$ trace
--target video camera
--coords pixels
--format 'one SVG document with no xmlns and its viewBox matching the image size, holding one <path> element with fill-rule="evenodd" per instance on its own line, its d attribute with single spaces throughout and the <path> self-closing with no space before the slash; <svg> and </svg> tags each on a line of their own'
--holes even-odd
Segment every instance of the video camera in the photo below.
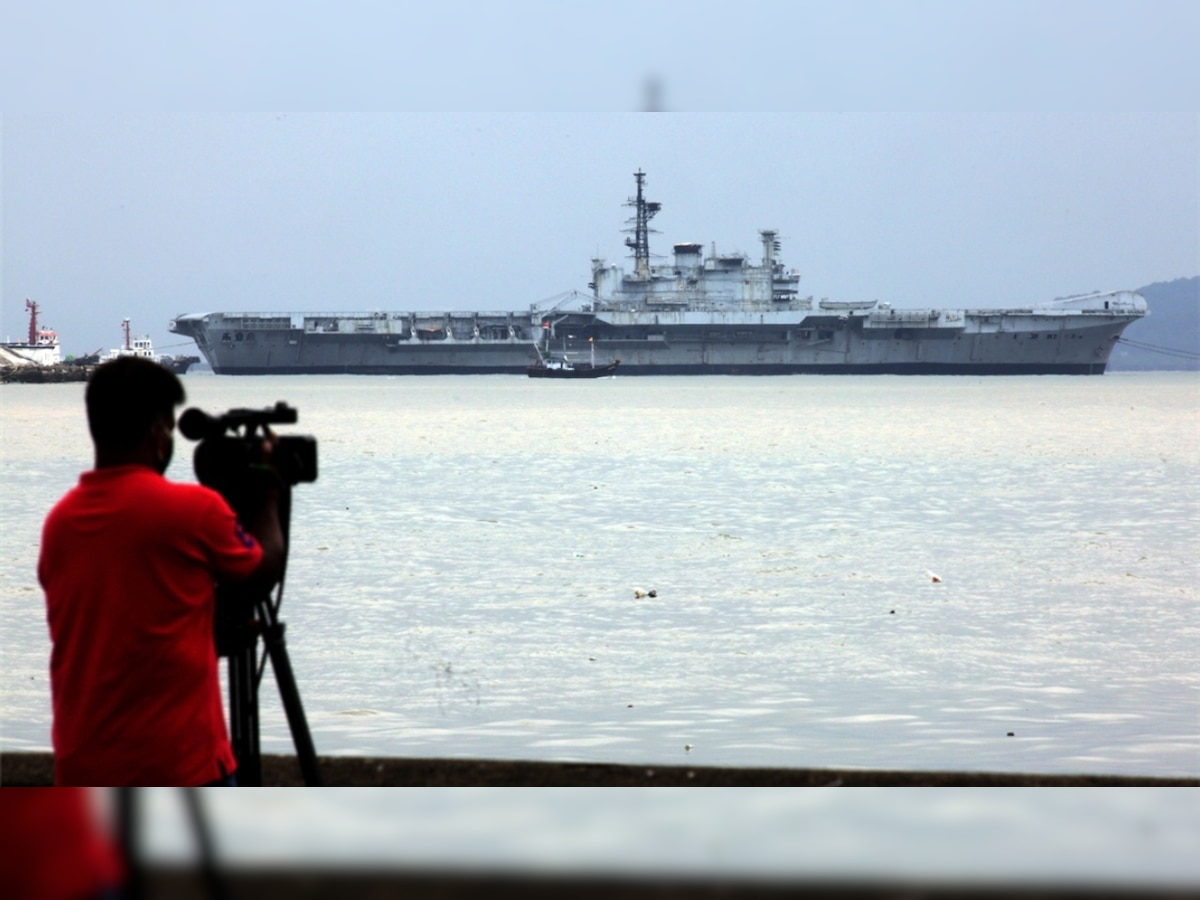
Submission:
<svg viewBox="0 0 1200 900">
<path fill-rule="evenodd" d="M 274 496 L 286 547 L 290 514 L 290 488 L 297 483 L 317 480 L 317 442 L 310 436 L 275 437 L 267 426 L 297 422 L 297 411 L 282 401 L 263 410 L 233 409 L 215 418 L 195 408 L 185 410 L 177 424 L 182 435 L 197 442 L 193 460 L 196 475 L 201 484 L 217 490 L 247 527 L 269 498 Z M 238 763 L 238 782 L 252 787 L 262 783 L 258 695 L 258 682 L 266 663 L 257 657 L 260 637 L 273 667 L 306 785 L 321 784 L 317 758 L 284 642 L 284 623 L 277 618 L 282 598 L 282 579 L 274 601 L 269 592 L 253 584 L 225 584 L 218 586 L 214 617 L 214 643 L 218 656 L 228 658 L 230 737 Z M 264 441 L 271 435 L 270 456 L 264 459 Z"/>
<path fill-rule="evenodd" d="M 262 447 L 270 425 L 296 423 L 298 416 L 296 409 L 279 400 L 273 407 L 258 410 L 234 409 L 215 417 L 195 408 L 185 410 L 178 422 L 180 432 L 188 439 L 198 441 L 193 460 L 194 469 L 199 482 L 220 492 L 239 515 L 249 515 L 261 491 L 264 476 L 277 477 L 284 486 L 317 480 L 317 441 L 311 436 L 278 436 L 274 438 L 270 457 L 264 460 Z"/>
</svg>

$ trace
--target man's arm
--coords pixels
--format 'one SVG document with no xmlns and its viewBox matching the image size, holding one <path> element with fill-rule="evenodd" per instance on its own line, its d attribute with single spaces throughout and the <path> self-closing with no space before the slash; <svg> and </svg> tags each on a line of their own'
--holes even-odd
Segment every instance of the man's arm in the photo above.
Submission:
<svg viewBox="0 0 1200 900">
<path fill-rule="evenodd" d="M 279 516 L 279 500 L 281 490 L 287 490 L 279 486 L 277 480 L 265 492 L 263 502 L 258 505 L 257 512 L 252 521 L 245 523 L 246 528 L 257 540 L 263 551 L 261 563 L 251 576 L 250 580 L 268 587 L 277 583 L 283 575 L 286 547 Z"/>
</svg>

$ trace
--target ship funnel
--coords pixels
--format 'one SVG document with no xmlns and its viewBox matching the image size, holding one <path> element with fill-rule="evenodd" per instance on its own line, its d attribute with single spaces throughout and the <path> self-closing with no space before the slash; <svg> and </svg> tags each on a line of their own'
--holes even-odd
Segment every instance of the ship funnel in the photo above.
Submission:
<svg viewBox="0 0 1200 900">
<path fill-rule="evenodd" d="M 676 270 L 681 274 L 691 273 L 700 268 L 702 256 L 702 243 L 680 243 L 674 245 L 675 263 Z"/>
</svg>

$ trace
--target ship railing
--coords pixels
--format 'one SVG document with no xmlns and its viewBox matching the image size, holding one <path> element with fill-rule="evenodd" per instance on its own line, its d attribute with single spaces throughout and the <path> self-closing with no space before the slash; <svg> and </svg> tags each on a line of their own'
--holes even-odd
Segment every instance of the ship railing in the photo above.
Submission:
<svg viewBox="0 0 1200 900">
<path fill-rule="evenodd" d="M 245 314 L 238 316 L 224 316 L 221 321 L 222 328 L 252 329 L 261 331 L 272 330 L 288 330 L 295 327 L 293 315 L 289 314 Z"/>
<path fill-rule="evenodd" d="M 731 314 L 748 313 L 777 312 L 781 310 L 782 303 L 773 302 L 765 297 L 756 298 L 708 297 L 684 297 L 663 295 L 649 297 L 641 296 L 633 298 L 615 297 L 602 300 L 596 307 L 596 312 L 629 312 L 652 311 L 721 313 Z M 795 298 L 788 302 L 788 309 L 811 310 L 811 298 Z"/>
<path fill-rule="evenodd" d="M 941 311 L 924 309 L 911 310 L 899 309 L 891 309 L 889 310 L 872 310 L 866 317 L 866 323 L 868 327 L 892 327 L 898 324 L 923 324 L 939 318 Z"/>
</svg>

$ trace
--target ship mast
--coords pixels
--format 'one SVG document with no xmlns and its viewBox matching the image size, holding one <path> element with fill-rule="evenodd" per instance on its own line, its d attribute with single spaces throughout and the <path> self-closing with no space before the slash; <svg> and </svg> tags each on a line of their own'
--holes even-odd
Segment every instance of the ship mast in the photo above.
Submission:
<svg viewBox="0 0 1200 900">
<path fill-rule="evenodd" d="M 131 350 L 130 329 L 130 318 L 125 318 L 122 323 L 122 327 L 124 334 L 125 343 L 124 348 L 126 351 Z"/>
<path fill-rule="evenodd" d="M 37 344 L 38 320 L 38 316 L 39 304 L 27 298 L 25 302 L 25 308 L 30 314 L 30 320 L 28 338 L 28 344 L 33 345 Z"/>
<path fill-rule="evenodd" d="M 775 293 L 775 255 L 780 249 L 780 243 L 777 239 L 778 231 L 767 229 L 759 231 L 762 240 L 763 248 L 763 267 L 767 274 L 768 286 L 767 296 L 773 300 L 779 300 Z"/>
<path fill-rule="evenodd" d="M 628 200 L 625 205 L 635 207 L 635 217 L 627 221 L 634 223 L 634 229 L 626 229 L 627 232 L 632 231 L 633 237 L 626 239 L 626 246 L 633 249 L 635 262 L 634 271 L 636 277 L 646 279 L 650 278 L 650 267 L 649 234 L 654 230 L 649 228 L 649 222 L 661 209 L 661 203 L 645 200 L 643 190 L 645 175 L 640 169 L 635 174 L 637 189 L 636 197 Z"/>
</svg>

